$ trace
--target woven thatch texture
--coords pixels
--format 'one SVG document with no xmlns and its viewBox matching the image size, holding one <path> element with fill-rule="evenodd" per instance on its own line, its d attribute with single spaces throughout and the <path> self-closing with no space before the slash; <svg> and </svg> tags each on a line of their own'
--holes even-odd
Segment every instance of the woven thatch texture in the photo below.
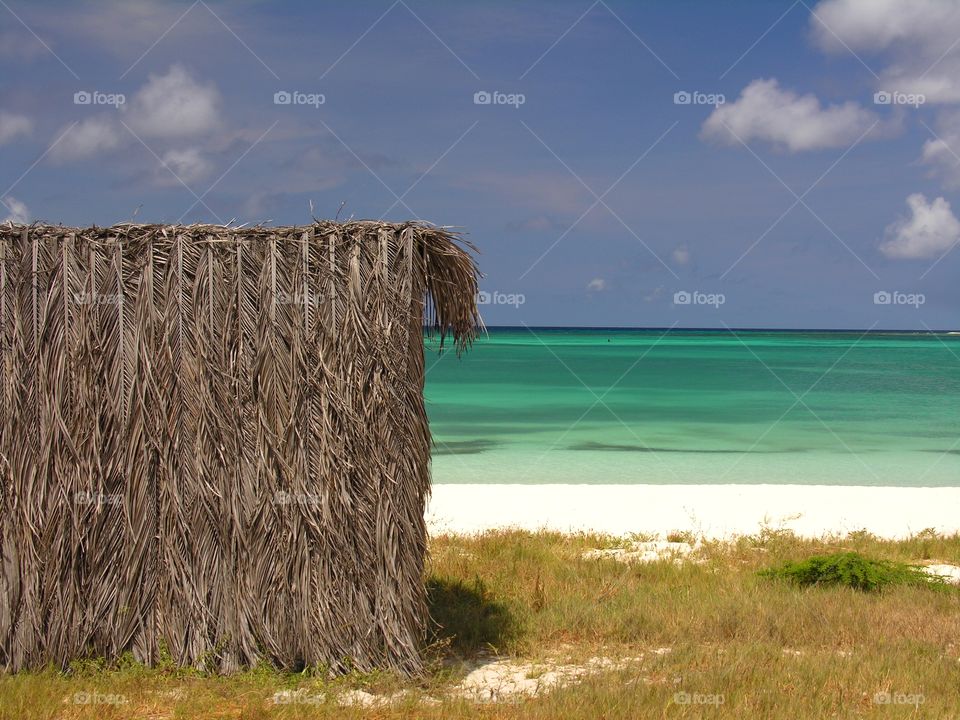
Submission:
<svg viewBox="0 0 960 720">
<path fill-rule="evenodd" d="M 463 348 L 475 333 L 477 275 L 473 260 L 449 231 L 420 224 L 320 223 L 305 227 L 234 229 L 217 226 L 124 225 L 95 229 L 0 225 L 0 493 L 0 666 L 15 670 L 91 656 L 113 658 L 128 650 L 148 664 L 166 650 L 176 662 L 227 671 L 265 659 L 287 669 L 304 664 L 417 671 L 425 618 L 423 509 L 429 486 L 430 437 L 423 399 L 423 316 Z"/>
</svg>

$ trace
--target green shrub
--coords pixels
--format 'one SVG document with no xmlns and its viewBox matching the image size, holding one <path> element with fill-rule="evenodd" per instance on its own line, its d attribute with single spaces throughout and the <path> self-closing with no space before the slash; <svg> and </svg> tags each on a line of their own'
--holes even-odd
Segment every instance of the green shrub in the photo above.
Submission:
<svg viewBox="0 0 960 720">
<path fill-rule="evenodd" d="M 811 557 L 805 560 L 787 563 L 783 566 L 760 571 L 760 576 L 784 580 L 803 587 L 814 586 L 841 586 L 863 591 L 877 591 L 890 585 L 914 585 L 946 587 L 942 579 L 927 574 L 917 566 L 892 561 L 871 559 L 853 551 Z"/>
</svg>

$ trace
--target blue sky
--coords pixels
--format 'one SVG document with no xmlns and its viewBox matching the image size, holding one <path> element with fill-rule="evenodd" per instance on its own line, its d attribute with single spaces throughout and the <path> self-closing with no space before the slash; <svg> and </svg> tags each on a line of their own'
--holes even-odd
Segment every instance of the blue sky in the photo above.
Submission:
<svg viewBox="0 0 960 720">
<path fill-rule="evenodd" d="M 352 3 L 180 2 L 30 2 L 3 0 L 0 17 L 0 219 L 107 225 L 124 220 L 298 224 L 317 217 L 412 218 L 461 227 L 479 248 L 488 324 L 629 326 L 958 329 L 960 237 L 960 4 L 957 0 L 776 2 L 600 2 L 446 3 L 409 0 Z M 483 92 L 500 94 L 489 104 L 476 103 Z M 275 95 L 287 92 L 295 101 L 277 105 Z"/>
</svg>

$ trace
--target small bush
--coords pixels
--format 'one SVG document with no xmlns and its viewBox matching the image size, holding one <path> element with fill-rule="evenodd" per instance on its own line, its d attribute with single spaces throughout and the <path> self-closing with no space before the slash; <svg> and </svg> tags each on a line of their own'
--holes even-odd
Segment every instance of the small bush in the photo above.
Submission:
<svg viewBox="0 0 960 720">
<path fill-rule="evenodd" d="M 871 559 L 854 552 L 815 556 L 802 561 L 788 563 L 780 567 L 760 571 L 760 576 L 784 580 L 803 587 L 814 586 L 841 586 L 863 591 L 877 591 L 892 585 L 905 585 L 944 586 L 943 580 L 924 573 L 919 567 L 899 562 Z"/>
</svg>

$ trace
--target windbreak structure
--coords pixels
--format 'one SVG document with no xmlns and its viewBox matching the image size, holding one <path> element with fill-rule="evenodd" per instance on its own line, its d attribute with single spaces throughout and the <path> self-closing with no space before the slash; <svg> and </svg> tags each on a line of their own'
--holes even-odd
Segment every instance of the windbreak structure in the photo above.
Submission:
<svg viewBox="0 0 960 720">
<path fill-rule="evenodd" d="M 175 663 L 226 672 L 266 660 L 279 667 L 325 666 L 332 670 L 385 668 L 417 674 L 426 616 L 423 568 L 426 549 L 424 506 L 429 489 L 430 436 L 424 405 L 424 321 L 463 350 L 478 329 L 476 266 L 455 232 L 418 223 L 318 222 L 307 227 L 245 228 L 121 224 L 107 229 L 0 224 L 0 666 L 15 671 L 91 657 L 116 658 L 127 651 L 148 664 L 168 655 Z"/>
</svg>

